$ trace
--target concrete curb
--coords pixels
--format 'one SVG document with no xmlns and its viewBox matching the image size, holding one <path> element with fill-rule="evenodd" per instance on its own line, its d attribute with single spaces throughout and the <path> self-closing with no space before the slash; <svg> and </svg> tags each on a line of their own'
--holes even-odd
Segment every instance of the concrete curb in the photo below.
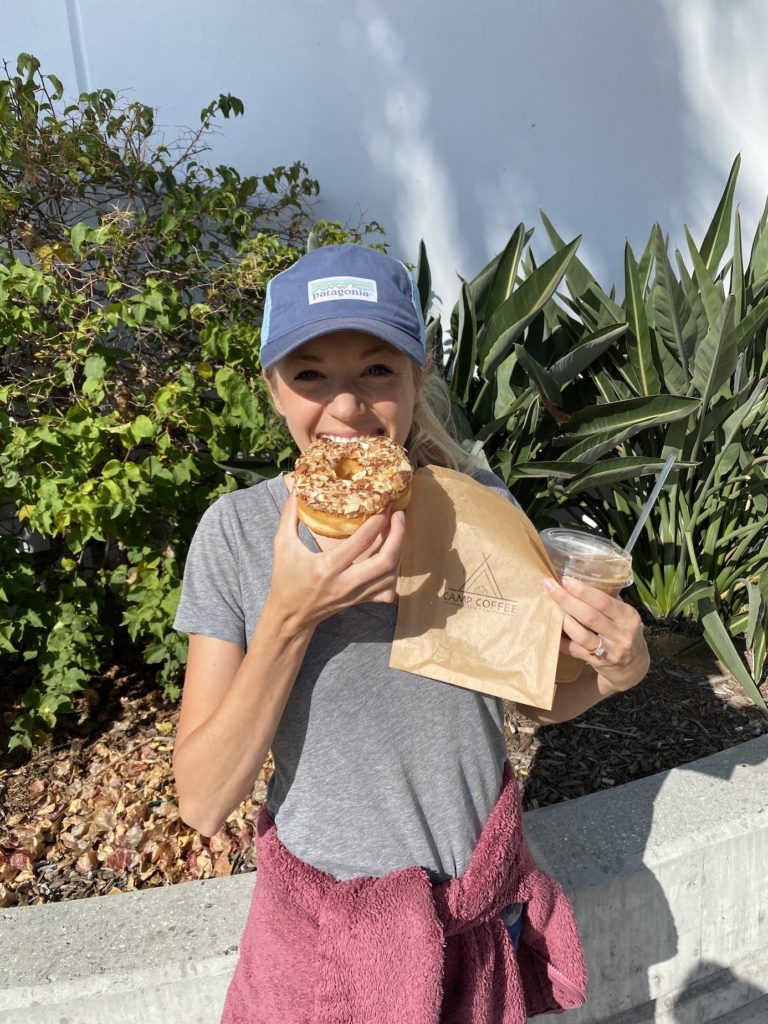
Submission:
<svg viewBox="0 0 768 1024">
<path fill-rule="evenodd" d="M 590 973 L 589 1004 L 565 1017 L 545 1016 L 539 1020 L 577 1024 L 751 1024 L 768 1019 L 768 817 L 768 735 L 696 762 L 644 780 L 525 814 L 526 833 L 538 861 L 560 880 L 573 899 L 584 941 Z M 250 874 L 146 891 L 45 906 L 0 910 L 0 937 L 5 956 L 0 967 L 0 1020 L 11 1024 L 217 1024 L 236 957 L 255 876 Z"/>
</svg>

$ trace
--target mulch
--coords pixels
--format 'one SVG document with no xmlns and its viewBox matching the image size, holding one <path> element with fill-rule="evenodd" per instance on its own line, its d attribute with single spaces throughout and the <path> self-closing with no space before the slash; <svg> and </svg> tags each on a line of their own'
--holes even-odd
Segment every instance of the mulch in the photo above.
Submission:
<svg viewBox="0 0 768 1024">
<path fill-rule="evenodd" d="M 29 753 L 0 754 L 0 907 L 51 903 L 155 887 L 254 870 L 254 824 L 263 803 L 273 764 L 267 760 L 252 793 L 214 837 L 204 837 L 180 821 L 170 763 L 179 707 L 166 700 L 140 669 L 130 671 L 114 666 L 78 697 L 76 710 L 62 730 Z M 651 638 L 654 657 L 648 677 L 634 691 L 611 698 L 569 723 L 542 727 L 528 721 L 508 703 L 505 718 L 508 754 L 521 788 L 525 809 L 537 808 L 626 783 L 721 751 L 768 732 L 768 721 L 706 649 L 681 659 L 673 652 L 678 638 L 657 629 Z M 0 749 L 5 750 L 8 726 L 19 710 L 11 701 L 0 709 Z M 9 664 L 10 675 L 27 672 L 25 666 Z M 24 692 L 14 682 L 5 692 Z"/>
</svg>

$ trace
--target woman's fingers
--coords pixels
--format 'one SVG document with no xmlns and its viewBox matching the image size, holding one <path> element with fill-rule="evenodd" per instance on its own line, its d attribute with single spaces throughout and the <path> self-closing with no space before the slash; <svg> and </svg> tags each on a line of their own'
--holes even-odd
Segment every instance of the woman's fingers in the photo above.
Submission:
<svg viewBox="0 0 768 1024">
<path fill-rule="evenodd" d="M 363 556 L 367 556 L 375 552 L 381 545 L 381 537 L 386 525 L 386 516 L 383 512 L 367 519 L 355 532 L 341 543 L 324 553 L 328 565 L 334 572 L 342 572 L 360 560 Z"/>
<path fill-rule="evenodd" d="M 647 648 L 644 640 L 642 623 L 636 610 L 616 597 L 612 597 L 583 582 L 565 577 L 561 585 L 551 579 L 544 582 L 545 587 L 564 611 L 560 651 L 588 662 L 603 675 L 607 671 L 618 679 L 632 672 L 632 666 L 644 664 L 646 668 L 633 681 L 639 680 L 647 669 Z M 595 656 L 596 650 L 603 650 L 600 657 Z"/>
<path fill-rule="evenodd" d="M 403 513 L 380 514 L 365 521 L 355 533 L 332 547 L 317 553 L 307 550 L 298 533 L 299 522 L 296 499 L 291 493 L 283 509 L 275 540 L 275 562 L 273 572 L 273 584 L 277 585 L 280 597 L 293 607 L 305 608 L 306 618 L 318 621 L 345 607 L 366 601 L 391 602 L 395 600 L 405 528 Z"/>
<path fill-rule="evenodd" d="M 282 547 L 287 546 L 297 550 L 297 546 L 304 548 L 298 533 L 299 522 L 297 504 L 295 495 L 291 491 L 283 507 L 275 536 L 275 550 L 276 554 Z"/>
<path fill-rule="evenodd" d="M 608 595 L 585 583 L 565 576 L 560 584 L 554 580 L 546 580 L 544 585 L 566 614 L 570 616 L 588 630 L 601 635 L 612 629 L 625 627 L 631 608 L 618 598 Z"/>
<path fill-rule="evenodd" d="M 382 527 L 380 547 L 371 553 L 369 557 L 357 561 L 346 569 L 344 577 L 351 587 L 356 591 L 358 600 L 372 600 L 371 592 L 376 592 L 380 589 L 389 590 L 396 586 L 399 570 L 405 531 L 403 512 L 395 512 Z"/>
</svg>

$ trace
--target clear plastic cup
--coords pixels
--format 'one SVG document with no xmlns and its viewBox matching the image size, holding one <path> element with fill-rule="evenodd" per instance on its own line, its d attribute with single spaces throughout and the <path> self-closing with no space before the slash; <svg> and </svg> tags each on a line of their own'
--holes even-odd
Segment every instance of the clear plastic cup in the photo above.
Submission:
<svg viewBox="0 0 768 1024">
<path fill-rule="evenodd" d="M 631 555 L 614 542 L 602 536 L 565 528 L 550 528 L 542 531 L 540 535 L 552 563 L 560 577 L 568 576 L 584 582 L 612 596 L 617 596 L 622 589 L 633 582 Z M 572 682 L 579 676 L 585 665 L 582 660 L 560 653 L 556 673 L 556 682 Z"/>
</svg>

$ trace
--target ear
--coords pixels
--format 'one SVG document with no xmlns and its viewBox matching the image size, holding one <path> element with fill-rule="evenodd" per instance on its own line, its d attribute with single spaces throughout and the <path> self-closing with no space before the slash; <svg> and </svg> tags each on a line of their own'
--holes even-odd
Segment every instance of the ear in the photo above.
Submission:
<svg viewBox="0 0 768 1024">
<path fill-rule="evenodd" d="M 263 368 L 260 374 L 268 387 L 273 404 L 276 410 L 280 416 L 285 416 L 282 404 L 279 398 L 274 371 L 269 375 Z"/>
</svg>

